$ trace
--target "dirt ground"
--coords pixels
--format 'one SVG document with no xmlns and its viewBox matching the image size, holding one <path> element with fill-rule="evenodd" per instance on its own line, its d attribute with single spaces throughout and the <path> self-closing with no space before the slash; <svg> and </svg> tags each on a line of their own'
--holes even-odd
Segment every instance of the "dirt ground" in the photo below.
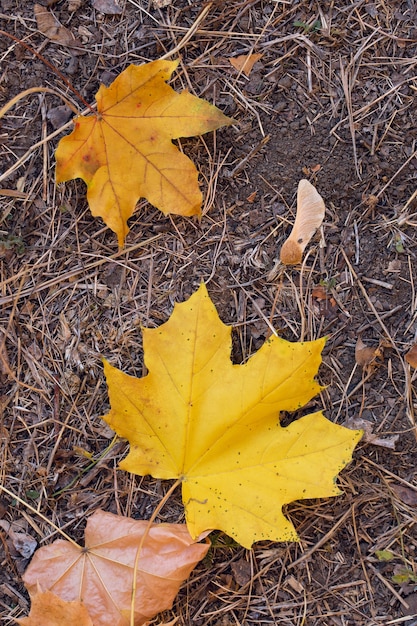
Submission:
<svg viewBox="0 0 417 626">
<path fill-rule="evenodd" d="M 183 301 L 204 281 L 223 321 L 234 326 L 234 362 L 246 360 L 269 336 L 269 322 L 285 338 L 293 341 L 328 336 L 319 378 L 325 389 L 307 408 L 309 412 L 323 408 L 329 420 L 368 432 L 338 481 L 344 494 L 336 498 L 292 503 L 287 511 L 301 538 L 299 544 L 258 543 L 248 552 L 217 532 L 208 557 L 196 569 L 161 622 L 179 618 L 178 625 L 215 626 L 279 624 L 285 626 L 417 625 L 417 575 L 416 374 L 403 357 L 416 340 L 417 110 L 417 4 L 413 1 L 298 1 L 246 0 L 208 3 L 174 0 L 159 9 L 157 0 L 120 0 L 120 14 L 101 14 L 105 2 L 59 0 L 48 3 L 55 16 L 79 40 L 75 49 L 52 42 L 37 30 L 32 1 L 0 0 L 0 27 L 40 53 L 91 103 L 101 81 L 107 84 L 131 63 L 139 64 L 171 52 L 182 59 L 171 85 L 207 99 L 238 121 L 233 126 L 179 143 L 198 166 L 205 200 L 203 219 L 166 217 L 143 200 L 138 204 L 124 250 L 118 250 L 116 236 L 90 214 L 82 181 L 54 184 L 54 151 L 60 137 L 69 132 L 71 112 L 57 95 L 35 92 L 18 101 L 0 121 L 0 411 L 0 485 L 17 496 L 0 493 L 0 615 L 5 626 L 28 613 L 30 602 L 19 577 L 29 562 L 16 550 L 5 522 L 14 522 L 43 546 L 58 536 L 48 519 L 81 542 L 86 518 L 98 508 L 137 518 L 148 518 L 170 484 L 117 471 L 117 464 L 126 454 L 127 444 L 121 441 L 100 459 L 113 435 L 99 417 L 109 409 L 100 356 L 132 375 L 141 376 L 144 370 L 140 326 L 155 327 L 168 319 L 175 301 Z M 81 111 L 83 106 L 48 65 L 11 39 L 0 34 L 0 107 L 28 87 L 47 87 L 66 96 Z M 300 266 L 282 267 L 278 253 L 293 224 L 297 183 L 308 177 L 326 201 L 325 225 L 310 244 Z M 358 338 L 380 352 L 375 365 L 364 372 L 354 356 Z M 232 68 L 229 58 L 254 52 L 263 54 L 248 77 Z M 183 521 L 179 493 L 161 513 L 162 521 Z M 382 560 L 382 550 L 389 551 L 391 560 Z"/>
</svg>

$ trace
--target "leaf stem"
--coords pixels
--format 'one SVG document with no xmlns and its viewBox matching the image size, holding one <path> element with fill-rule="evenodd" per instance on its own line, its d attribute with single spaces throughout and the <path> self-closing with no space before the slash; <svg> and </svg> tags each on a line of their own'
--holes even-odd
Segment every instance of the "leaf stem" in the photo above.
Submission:
<svg viewBox="0 0 417 626">
<path fill-rule="evenodd" d="M 56 91 L 46 87 L 34 87 L 26 90 L 20 93 L 13 98 L 3 106 L 0 110 L 0 119 L 5 115 L 7 111 L 11 109 L 18 101 L 30 94 L 39 92 L 44 93 L 49 93 L 58 97 L 62 99 L 69 108 L 77 115 L 79 115 L 79 112 L 71 102 L 61 94 Z"/>
<path fill-rule="evenodd" d="M 161 500 L 153 512 L 137 549 L 134 565 L 131 602 L 130 621 L 130 626 L 134 626 L 135 622 L 134 612 L 135 606 L 135 600 L 137 585 L 137 574 L 138 564 L 143 545 L 148 535 L 154 521 L 163 507 L 177 487 L 181 484 L 181 480 L 177 479 L 170 488 Z"/>
</svg>

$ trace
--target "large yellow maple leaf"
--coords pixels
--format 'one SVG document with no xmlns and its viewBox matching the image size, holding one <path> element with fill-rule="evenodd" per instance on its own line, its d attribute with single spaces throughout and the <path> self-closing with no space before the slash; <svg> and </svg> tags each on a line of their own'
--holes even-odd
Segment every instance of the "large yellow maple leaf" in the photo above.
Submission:
<svg viewBox="0 0 417 626">
<path fill-rule="evenodd" d="M 321 390 L 314 378 L 320 364 L 324 339 L 309 342 L 291 343 L 273 335 L 245 364 L 237 365 L 230 361 L 231 329 L 222 323 L 204 285 L 187 302 L 175 305 L 171 318 L 160 328 L 143 330 L 145 361 L 149 373 L 140 379 L 129 376 L 105 362 L 111 409 L 104 419 L 120 435 L 130 441 L 130 453 L 120 464 L 121 469 L 141 475 L 149 474 L 160 479 L 180 479 L 187 523 L 191 536 L 196 537 L 202 532 L 211 529 L 222 530 L 246 547 L 259 540 L 297 540 L 297 532 L 281 510 L 284 505 L 298 499 L 334 496 L 340 493 L 335 481 L 336 474 L 350 461 L 353 450 L 362 433 L 331 423 L 319 412 L 307 415 L 285 427 L 280 426 L 279 412 L 299 409 Z"/>
<path fill-rule="evenodd" d="M 87 199 L 93 215 L 102 217 L 106 224 L 117 234 L 121 246 L 129 230 L 127 220 L 133 213 L 136 203 L 140 197 L 144 197 L 163 212 L 185 215 L 198 215 L 201 209 L 202 196 L 198 183 L 198 173 L 193 163 L 172 143 L 172 139 L 202 134 L 234 122 L 213 105 L 185 91 L 177 93 L 166 83 L 177 66 L 179 61 L 158 60 L 139 66 L 131 65 L 119 75 L 109 87 L 101 85 L 96 95 L 97 113 L 87 117 L 79 116 L 74 119 L 75 128 L 72 133 L 61 140 L 56 151 L 56 182 L 61 182 L 76 178 L 82 178 L 87 185 Z"/>
</svg>

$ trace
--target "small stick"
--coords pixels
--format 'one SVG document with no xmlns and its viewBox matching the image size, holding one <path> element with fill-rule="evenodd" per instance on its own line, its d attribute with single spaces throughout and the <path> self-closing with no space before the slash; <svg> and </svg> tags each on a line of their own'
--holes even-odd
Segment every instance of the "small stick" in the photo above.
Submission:
<svg viewBox="0 0 417 626">
<path fill-rule="evenodd" d="M 41 146 L 46 142 L 52 139 L 73 125 L 73 121 L 71 120 L 61 127 L 54 131 L 46 137 L 40 141 L 32 145 L 23 156 L 18 159 L 8 170 L 0 175 L 0 182 L 7 178 L 16 170 L 22 166 L 25 162 L 37 148 Z M 47 91 L 47 88 L 35 88 L 36 91 Z M 60 94 L 56 94 L 61 97 Z"/>
<path fill-rule="evenodd" d="M 351 513 L 351 509 L 348 509 L 339 519 L 333 526 L 313 547 L 302 555 L 301 557 L 294 561 L 289 564 L 287 570 L 292 569 L 307 559 L 323 545 L 330 539 L 335 531 L 344 523 Z"/>
<path fill-rule="evenodd" d="M 52 89 L 45 87 L 32 87 L 18 94 L 3 106 L 0 110 L 0 119 L 5 115 L 7 111 L 11 109 L 18 101 L 30 94 L 38 92 L 43 93 L 49 93 L 58 97 L 62 99 L 69 108 L 77 115 L 80 113 L 78 111 L 71 102 L 60 93 Z"/>
<path fill-rule="evenodd" d="M 307 77 L 308 90 L 310 94 L 311 93 L 313 92 L 312 71 L 311 60 L 311 53 L 310 49 L 307 49 L 306 54 Z"/>
<path fill-rule="evenodd" d="M 393 285 L 384 281 L 379 280 L 365 277 L 362 277 L 362 280 L 369 283 L 385 288 L 391 290 L 393 289 Z"/>
<path fill-rule="evenodd" d="M 226 178 L 232 178 L 242 170 L 248 161 L 264 147 L 268 143 L 270 139 L 270 135 L 267 135 L 249 152 L 231 172 L 225 173 Z"/>
<path fill-rule="evenodd" d="M 390 179 L 381 189 L 377 194 L 375 194 L 378 199 L 391 184 L 394 180 L 407 165 L 416 157 L 417 153 L 417 149 L 413 151 L 413 152 L 410 156 L 393 175 Z"/>
<path fill-rule="evenodd" d="M 403 310 L 404 306 L 402 305 L 397 305 L 396 307 L 389 311 L 388 311 L 380 316 L 380 320 L 381 318 L 383 320 L 391 316 L 401 310 Z M 358 330 L 358 334 L 363 332 L 369 328 L 371 328 L 375 325 L 371 322 L 372 323 L 367 323 L 362 325 Z"/>
<path fill-rule="evenodd" d="M 360 181 L 361 180 L 357 152 L 355 130 L 354 120 L 354 116 L 351 97 L 351 86 L 349 82 L 348 74 L 343 65 L 342 60 L 340 60 L 340 64 L 341 80 L 346 102 L 348 114 L 349 126 L 351 134 L 352 143 L 354 160 L 356 173 Z"/>
<path fill-rule="evenodd" d="M 177 46 L 167 53 L 160 58 L 160 60 L 164 60 L 178 53 L 188 42 L 199 28 L 200 24 L 205 18 L 209 12 L 213 3 L 214 2 L 209 2 L 201 11 L 191 27 L 181 40 Z"/>
<path fill-rule="evenodd" d="M 409 368 L 406 364 L 398 348 L 390 334 L 382 319 L 368 295 L 364 286 L 358 277 L 351 264 L 344 250 L 342 249 L 342 253 L 349 268 L 352 274 L 375 317 L 384 332 L 389 339 L 393 348 L 398 356 L 403 366 L 406 381 L 404 398 L 405 397 L 407 402 L 408 418 L 411 424 L 414 434 L 417 440 L 417 429 L 412 396 L 410 374 Z"/>
<path fill-rule="evenodd" d="M 367 565 L 378 578 L 384 585 L 395 597 L 404 607 L 408 611 L 410 607 L 409 605 L 392 586 L 382 575 L 372 564 L 368 562 Z"/>
<path fill-rule="evenodd" d="M 387 91 L 386 91 L 381 95 L 376 98 L 371 102 L 364 105 L 360 108 L 353 112 L 353 118 L 357 118 L 361 114 L 368 111 L 376 104 L 390 95 L 403 86 L 403 85 L 415 80 L 415 76 L 406 79 L 400 83 L 395 85 Z M 335 131 L 344 123 L 349 120 L 349 115 L 342 119 L 337 122 L 330 132 L 332 134 L 336 134 Z"/>
<path fill-rule="evenodd" d="M 43 144 L 42 148 L 43 154 L 43 185 L 42 198 L 46 203 L 48 199 L 48 167 L 49 163 L 48 152 L 48 147 L 47 143 L 45 139 L 48 133 L 47 128 L 47 116 L 44 96 L 39 96 L 41 113 L 42 121 L 42 138 Z"/>
<path fill-rule="evenodd" d="M 82 550 L 82 547 L 63 531 L 59 527 L 46 517 L 39 511 L 26 502 L 22 499 L 16 494 L 8 490 L 7 488 L 0 484 L 0 491 L 2 491 L 11 497 L 11 498 L 16 500 L 28 509 L 35 515 L 41 517 L 48 525 L 52 526 L 55 530 L 75 547 Z"/>
<path fill-rule="evenodd" d="M 0 30 L 0 35 L 5 36 L 11 39 L 17 43 L 21 45 L 32 54 L 38 58 L 51 70 L 58 76 L 60 80 L 64 82 L 65 84 L 79 99 L 92 113 L 96 113 L 89 103 L 86 101 L 80 93 L 57 68 L 38 52 L 31 47 L 23 41 L 13 35 L 2 30 Z"/>
<path fill-rule="evenodd" d="M 81 273 L 89 271 L 113 260 L 123 255 L 128 255 L 129 253 L 146 246 L 150 243 L 158 239 L 162 236 L 158 234 L 140 242 L 139 242 L 127 248 L 122 249 L 115 253 L 107 257 L 102 258 L 83 267 L 79 267 L 44 282 L 37 286 L 30 287 L 25 289 L 20 289 L 17 294 L 13 294 L 6 296 L 0 297 L 0 305 L 12 302 L 17 302 L 20 298 L 32 295 L 42 290 L 53 286 L 62 282 L 70 279 Z M 20 277 L 24 277 L 26 272 L 32 268 L 26 268 L 20 274 L 5 280 L 2 284 L 4 286 Z"/>
<path fill-rule="evenodd" d="M 350 270 L 354 279 L 359 287 L 369 306 L 382 329 L 386 335 L 390 340 L 392 345 L 399 356 L 401 356 L 392 338 L 390 333 L 382 320 L 382 319 L 369 297 L 365 288 L 352 266 L 343 248 L 341 251 Z"/>
</svg>

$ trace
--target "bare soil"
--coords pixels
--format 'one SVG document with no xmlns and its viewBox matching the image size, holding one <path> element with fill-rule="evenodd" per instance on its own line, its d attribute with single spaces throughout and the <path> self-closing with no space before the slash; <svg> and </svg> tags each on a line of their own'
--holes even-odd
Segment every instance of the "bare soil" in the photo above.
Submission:
<svg viewBox="0 0 417 626">
<path fill-rule="evenodd" d="M 247 0 L 208 3 L 174 0 L 164 9 L 143 0 L 120 0 L 121 14 L 103 15 L 88 2 L 48 2 L 55 16 L 79 39 L 78 48 L 55 44 L 37 30 L 32 2 L 0 0 L 0 27 L 40 53 L 91 103 L 101 81 L 107 84 L 131 63 L 139 64 L 173 51 L 182 58 L 172 85 L 205 98 L 236 119 L 236 125 L 179 144 L 199 168 L 205 201 L 202 221 L 174 216 L 166 217 L 143 200 L 138 205 L 124 250 L 118 250 L 116 238 L 88 209 L 82 181 L 54 185 L 54 152 L 59 138 L 69 131 L 71 112 L 57 96 L 37 92 L 24 97 L 1 119 L 0 232 L 0 485 L 17 496 L 0 493 L 0 522 L 13 522 L 43 546 L 58 536 L 48 519 L 81 542 L 86 518 L 98 508 L 137 518 L 148 518 L 170 485 L 153 479 L 128 475 L 116 469 L 128 446 L 121 441 L 101 459 L 113 436 L 99 417 L 109 409 L 100 356 L 136 377 L 144 373 L 140 326 L 155 327 L 168 319 L 175 301 L 183 301 L 204 280 L 224 322 L 234 326 L 233 358 L 238 364 L 261 346 L 272 327 L 291 341 L 329 336 L 319 377 L 325 389 L 307 410 L 322 409 L 333 422 L 368 429 L 349 466 L 340 476 L 341 497 L 293 503 L 287 510 L 302 540 L 297 544 L 258 543 L 248 552 L 220 533 L 214 535 L 212 550 L 181 590 L 171 612 L 164 613 L 160 621 L 199 626 L 266 625 L 301 626 L 417 624 L 417 575 L 416 374 L 403 357 L 416 340 L 417 110 L 417 4 L 411 1 L 343 1 L 338 2 Z M 29 87 L 48 87 L 68 97 L 80 111 L 84 107 L 47 64 L 11 39 L 0 34 L 0 106 Z M 326 201 L 325 224 L 308 248 L 301 266 L 282 267 L 278 254 L 294 220 L 296 187 L 301 178 L 309 178 Z M 5 626 L 28 613 L 29 602 L 20 577 L 29 561 L 17 551 L 5 523 L 0 528 L 0 615 Z M 374 366 L 363 370 L 354 357 L 358 338 L 381 353 Z M 229 58 L 254 52 L 263 54 L 248 77 L 232 68 Z M 179 493 L 162 512 L 162 521 L 183 521 Z M 394 557 L 386 562 L 377 557 L 378 550 L 389 550 Z"/>
</svg>

